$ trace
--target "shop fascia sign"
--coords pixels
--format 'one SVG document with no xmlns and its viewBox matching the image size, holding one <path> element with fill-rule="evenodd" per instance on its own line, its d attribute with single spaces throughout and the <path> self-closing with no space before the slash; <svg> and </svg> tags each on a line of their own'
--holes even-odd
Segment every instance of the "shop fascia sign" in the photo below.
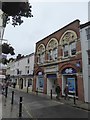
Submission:
<svg viewBox="0 0 90 120">
<path fill-rule="evenodd" d="M 76 70 L 72 68 L 67 68 L 63 70 L 62 73 L 63 74 L 71 74 L 76 73 Z"/>
<path fill-rule="evenodd" d="M 54 70 L 54 72 L 57 71 L 58 71 L 58 66 L 57 65 L 55 66 L 49 66 L 45 68 L 45 72 L 53 72 Z"/>
</svg>

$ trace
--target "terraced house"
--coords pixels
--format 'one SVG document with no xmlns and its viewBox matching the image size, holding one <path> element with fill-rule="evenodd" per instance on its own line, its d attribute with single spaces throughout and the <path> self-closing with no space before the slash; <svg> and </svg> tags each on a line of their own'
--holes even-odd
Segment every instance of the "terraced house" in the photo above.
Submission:
<svg viewBox="0 0 90 120">
<path fill-rule="evenodd" d="M 9 62 L 9 64 L 7 66 L 7 70 L 6 74 L 11 76 L 10 77 L 10 78 L 13 84 L 15 82 L 16 83 L 16 87 L 22 89 L 26 89 L 28 86 L 30 91 L 31 90 L 32 91 L 33 78 L 34 64 L 34 53 L 33 53 L 31 54 L 30 54 L 18 59 L 16 59 L 13 61 Z"/>
<path fill-rule="evenodd" d="M 90 104 L 90 94 L 89 96 L 90 90 L 89 86 L 90 84 L 90 21 L 88 22 L 87 22 L 84 24 L 80 25 L 80 34 L 81 38 L 80 36 L 81 40 L 82 52 L 82 60 L 83 72 L 83 76 L 84 90 L 84 98 L 85 102 L 89 102 Z"/>
<path fill-rule="evenodd" d="M 80 33 L 80 22 L 77 18 L 76 20 L 70 23 L 57 31 L 56 31 L 48 36 L 41 40 L 36 43 L 35 59 L 34 72 L 34 78 L 33 91 L 36 91 L 38 87 L 38 91 L 42 92 L 49 95 L 52 88 L 52 93 L 55 94 L 55 88 L 57 84 L 59 84 L 62 90 L 62 91 L 61 95 L 64 96 L 64 89 L 66 84 L 70 85 L 69 86 L 69 96 L 72 97 L 74 96 L 72 95 L 76 95 L 76 97 L 80 100 L 84 100 L 84 90 L 83 86 L 82 67 L 82 54 L 81 50 Z"/>
</svg>

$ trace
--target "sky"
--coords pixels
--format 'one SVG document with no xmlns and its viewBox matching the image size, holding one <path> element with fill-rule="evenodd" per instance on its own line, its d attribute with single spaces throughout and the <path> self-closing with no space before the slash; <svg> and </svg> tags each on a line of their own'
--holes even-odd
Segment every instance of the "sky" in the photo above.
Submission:
<svg viewBox="0 0 90 120">
<path fill-rule="evenodd" d="M 10 44 L 14 47 L 15 51 L 15 55 L 11 57 L 16 57 L 18 54 L 27 55 L 32 53 L 35 52 L 35 48 L 36 42 L 40 41 L 41 40 L 52 33 L 60 29 L 71 22 L 72 22 L 77 19 L 81 20 L 80 21 L 80 24 L 82 24 L 86 22 L 88 22 L 88 0 L 75 0 L 75 2 L 63 0 L 63 2 L 59 0 L 30 0 L 30 4 L 32 5 L 31 11 L 32 10 L 33 17 L 31 18 L 23 18 L 24 22 L 19 26 L 13 27 L 10 23 L 6 26 L 4 35 L 4 39 L 7 39 L 9 44 Z"/>
</svg>

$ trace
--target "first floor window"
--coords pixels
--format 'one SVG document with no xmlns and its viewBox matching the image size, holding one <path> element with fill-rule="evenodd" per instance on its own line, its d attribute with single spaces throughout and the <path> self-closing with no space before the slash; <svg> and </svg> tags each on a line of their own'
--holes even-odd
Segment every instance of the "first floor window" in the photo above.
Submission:
<svg viewBox="0 0 90 120">
<path fill-rule="evenodd" d="M 71 55 L 75 55 L 76 53 L 76 42 L 72 42 L 70 45 Z"/>
<path fill-rule="evenodd" d="M 52 54 L 52 56 L 54 60 L 57 59 L 57 48 L 54 48 Z"/>
<path fill-rule="evenodd" d="M 49 50 L 48 53 L 48 60 L 52 60 L 52 50 Z"/>
<path fill-rule="evenodd" d="M 69 48 L 68 45 L 64 45 L 63 50 L 64 57 L 68 57 Z"/>
</svg>

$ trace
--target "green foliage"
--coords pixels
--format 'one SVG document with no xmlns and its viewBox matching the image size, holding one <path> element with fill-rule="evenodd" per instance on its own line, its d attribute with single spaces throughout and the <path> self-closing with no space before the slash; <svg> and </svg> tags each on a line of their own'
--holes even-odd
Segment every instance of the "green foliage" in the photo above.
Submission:
<svg viewBox="0 0 90 120">
<path fill-rule="evenodd" d="M 7 64 L 8 62 L 9 61 L 5 58 L 2 58 L 1 61 L 2 64 Z"/>
<path fill-rule="evenodd" d="M 12 18 L 12 24 L 15 28 L 16 25 L 21 25 L 23 22 L 24 21 L 20 18 L 24 17 L 28 17 L 26 18 L 30 17 L 34 17 L 33 16 L 31 13 L 31 7 L 30 3 L 26 2 L 2 2 L 2 11 L 4 12 L 3 17 L 3 26 L 6 27 L 6 24 L 9 23 L 10 19 L 11 16 Z"/>
<path fill-rule="evenodd" d="M 2 46 L 2 53 L 7 54 L 15 55 L 14 50 L 14 48 L 8 44 L 7 43 L 3 43 Z"/>
<path fill-rule="evenodd" d="M 2 53 L 3 53 L 7 55 L 9 54 L 14 55 L 15 55 L 14 50 L 14 48 L 8 44 L 6 43 L 4 43 L 0 46 L 2 50 L 1 49 Z M 9 60 L 6 58 L 3 57 L 0 59 L 0 63 L 6 64 L 12 59 L 13 61 L 13 58 L 9 59 Z"/>
</svg>

